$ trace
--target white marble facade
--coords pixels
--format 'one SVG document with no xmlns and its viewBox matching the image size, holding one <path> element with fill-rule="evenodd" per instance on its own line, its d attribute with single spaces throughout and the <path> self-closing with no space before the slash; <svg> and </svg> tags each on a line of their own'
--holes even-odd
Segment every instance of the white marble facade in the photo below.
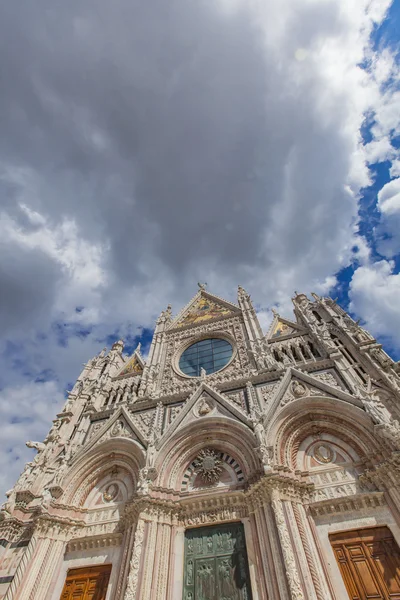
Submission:
<svg viewBox="0 0 400 600">
<path fill-rule="evenodd" d="M 105 349 L 87 363 L 43 442 L 27 442 L 37 452 L 9 493 L 0 515 L 0 598 L 7 600 L 59 600 L 69 569 L 110 563 L 112 567 L 106 600 L 182 600 L 185 532 L 188 528 L 240 521 L 244 524 L 252 600 L 340 600 L 348 596 L 328 537 L 330 533 L 385 524 L 400 544 L 400 388 L 399 367 L 383 350 L 380 344 L 330 298 L 294 296 L 294 321 L 276 315 L 266 336 L 262 331 L 249 295 L 239 286 L 237 304 L 226 302 L 201 286 L 197 294 L 175 318 L 169 306 L 158 318 L 148 357 L 145 361 L 138 347 L 130 358 L 123 355 L 123 342 L 116 342 L 108 353 Z M 183 371 L 182 353 L 199 341 L 213 339 L 232 350 L 224 366 L 190 375 Z"/>
</svg>

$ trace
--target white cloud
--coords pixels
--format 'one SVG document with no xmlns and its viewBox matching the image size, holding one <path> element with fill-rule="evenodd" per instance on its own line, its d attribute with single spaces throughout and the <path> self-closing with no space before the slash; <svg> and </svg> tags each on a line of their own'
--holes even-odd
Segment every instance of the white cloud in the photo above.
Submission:
<svg viewBox="0 0 400 600">
<path fill-rule="evenodd" d="M 390 168 L 390 175 L 392 178 L 400 176 L 400 160 L 398 159 L 397 159 L 392 162 L 392 166 Z"/>
<path fill-rule="evenodd" d="M 395 178 L 384 185 L 378 194 L 378 202 L 377 206 L 381 213 L 381 219 L 379 224 L 376 228 L 376 234 L 378 245 L 378 249 L 381 254 L 390 259 L 400 252 L 400 178 Z"/>
<path fill-rule="evenodd" d="M 400 178 L 396 178 L 384 185 L 378 194 L 378 207 L 380 211 L 386 215 L 391 215 L 400 212 Z"/>
<path fill-rule="evenodd" d="M 350 309 L 365 320 L 369 329 L 377 336 L 386 336 L 394 341 L 398 340 L 400 335 L 400 313 L 399 308 L 400 286 L 400 275 L 394 271 L 394 262 L 383 260 L 372 264 L 359 267 L 354 274 L 350 286 Z"/>
<path fill-rule="evenodd" d="M 32 383 L 12 387 L 0 390 L 0 416 L 2 427 L 0 442 L 0 490 L 5 491 L 14 485 L 15 479 L 22 470 L 26 462 L 33 459 L 34 451 L 25 447 L 25 442 L 29 440 L 40 441 L 46 436 L 51 424 L 49 418 L 55 418 L 56 413 L 61 409 L 63 398 L 54 382 Z"/>
<path fill-rule="evenodd" d="M 189 3 L 185 0 L 144 3 L 137 0 L 84 0 L 77 4 L 40 0 L 22 12 L 17 2 L 0 15 L 1 52 L 0 68 L 11 74 L 0 100 L 3 127 L 0 139 L 0 284 L 6 292 L 0 298 L 0 323 L 4 337 L 0 378 L 5 403 L 11 398 L 36 422 L 38 418 L 24 402 L 25 392 L 41 393 L 52 414 L 51 396 L 78 374 L 82 363 L 95 353 L 106 334 L 135 335 L 141 326 L 151 327 L 157 314 L 171 301 L 175 313 L 195 293 L 197 280 L 207 281 L 211 290 L 233 300 L 239 282 L 251 292 L 266 327 L 270 318 L 267 308 L 273 305 L 289 317 L 294 289 L 327 293 L 336 283 L 334 274 L 353 257 L 353 245 L 358 244 L 357 256 L 366 271 L 356 271 L 353 287 L 372 270 L 367 244 L 357 236 L 357 204 L 361 188 L 369 184 L 368 161 L 390 156 L 395 174 L 397 162 L 391 141 L 398 126 L 394 85 L 399 73 L 390 51 L 372 52 L 369 34 L 385 17 L 390 0 L 281 0 Z M 25 380 L 48 368 L 54 381 L 29 388 Z M 365 148 L 359 131 L 367 118 L 374 121 L 372 142 Z M 10 428 L 16 448 L 23 432 Z M 379 275 L 390 285 L 394 274 Z M 369 60 L 370 70 L 359 66 Z"/>
</svg>

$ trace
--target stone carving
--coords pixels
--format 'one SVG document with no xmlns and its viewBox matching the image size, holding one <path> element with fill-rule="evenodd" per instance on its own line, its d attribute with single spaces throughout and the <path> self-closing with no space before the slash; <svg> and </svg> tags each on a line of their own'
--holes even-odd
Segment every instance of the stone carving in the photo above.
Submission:
<svg viewBox="0 0 400 600">
<path fill-rule="evenodd" d="M 112 483 L 108 485 L 103 493 L 103 498 L 104 502 L 110 502 L 114 500 L 117 496 L 119 491 L 119 487 L 116 483 Z"/>
<path fill-rule="evenodd" d="M 140 562 L 144 537 L 145 522 L 140 519 L 137 525 L 135 535 L 134 543 L 131 560 L 130 560 L 128 577 L 124 600 L 136 600 L 136 595 L 138 583 L 138 578 Z"/>
<path fill-rule="evenodd" d="M 136 359 L 123 359 L 121 342 L 106 357 L 104 352 L 86 364 L 65 405 L 63 414 L 56 419 L 44 441 L 29 441 L 28 446 L 38 451 L 7 495 L 0 518 L 0 539 L 6 540 L 2 576 L 13 577 L 15 573 L 7 570 L 13 543 L 30 539 L 33 529 L 39 536 L 38 547 L 20 561 L 21 571 L 12 580 L 12 594 L 20 596 L 19 582 L 31 582 L 26 597 L 36 593 L 32 586 L 57 580 L 61 576 L 51 551 L 52 535 L 63 536 L 76 551 L 121 544 L 121 563 L 112 562 L 119 575 L 114 590 L 120 600 L 138 600 L 138 595 L 165 600 L 165 595 L 194 597 L 194 591 L 184 592 L 173 587 L 174 552 L 185 528 L 249 519 L 249 549 L 254 538 L 258 547 L 253 564 L 255 585 L 266 576 L 263 567 L 269 563 L 266 548 L 271 547 L 277 582 L 270 586 L 262 582 L 258 597 L 267 589 L 294 600 L 317 596 L 319 600 L 332 600 L 328 588 L 319 584 L 324 572 L 306 515 L 339 515 L 346 511 L 358 527 L 367 510 L 372 520 L 383 505 L 387 513 L 399 503 L 400 469 L 397 455 L 400 448 L 400 379 L 395 365 L 369 335 L 352 323 L 334 302 L 314 296 L 314 304 L 302 295 L 295 300 L 296 326 L 280 326 L 279 336 L 267 340 L 262 334 L 248 294 L 240 288 L 237 307 L 215 300 L 216 308 L 208 301 L 180 312 L 182 319 L 171 323 L 171 307 L 164 311 L 157 323 L 147 364 L 136 349 Z M 179 374 L 176 361 L 180 349 L 213 334 L 229 338 L 236 351 L 229 366 L 218 372 L 186 379 Z M 211 387 L 228 398 L 233 407 L 229 419 L 222 419 L 215 400 L 204 393 L 183 426 L 168 427 L 198 388 L 204 376 Z M 341 404 L 306 377 L 296 374 L 299 369 L 325 384 L 346 390 L 356 401 Z M 296 411 L 296 400 L 317 395 L 319 400 L 315 410 Z M 94 452 L 76 452 L 91 436 L 105 432 Z M 341 463 L 341 441 L 353 448 L 357 463 Z M 340 346 L 355 358 L 350 367 L 333 347 L 333 334 L 340 339 Z M 99 494 L 103 501 L 96 507 L 90 505 L 92 484 L 103 481 Z M 141 432 L 129 453 L 117 442 L 120 436 L 134 438 L 134 431 Z M 361 402 L 373 421 L 352 419 Z M 114 454 L 100 452 L 103 440 L 111 438 Z M 124 471 L 124 486 L 111 471 L 114 464 Z M 283 404 L 294 402 L 285 412 L 276 407 L 278 390 Z M 204 448 L 194 459 L 193 444 L 201 440 Z M 374 379 L 363 386 L 360 368 Z M 116 416 L 123 402 L 131 417 Z M 241 465 L 230 462 L 236 446 Z M 221 575 L 229 573 L 228 564 L 221 561 Z M 195 564 L 186 576 L 195 583 Z M 212 555 L 206 533 L 203 550 Z M 222 595 L 232 594 L 228 578 Z M 329 442 L 328 432 L 338 438 L 337 446 Z M 308 472 L 300 466 L 305 450 Z M 116 504 L 123 494 L 127 489 L 127 502 Z M 288 388 L 282 391 L 282 381 L 288 382 Z"/>
<path fill-rule="evenodd" d="M 275 383 L 260 387 L 261 393 L 267 407 L 269 407 L 274 397 L 279 384 Z"/>
<path fill-rule="evenodd" d="M 150 487 L 151 482 L 155 480 L 157 476 L 157 470 L 153 467 L 143 467 L 139 472 L 139 477 L 137 489 L 137 493 L 140 495 L 146 495 L 149 493 Z"/>
<path fill-rule="evenodd" d="M 222 462 L 219 454 L 217 451 L 208 448 L 200 451 L 195 461 L 195 468 L 197 473 L 201 476 L 202 480 L 206 483 L 216 483 L 219 479 L 222 472 Z"/>
<path fill-rule="evenodd" d="M 46 510 L 48 510 L 49 507 L 53 498 L 51 493 L 49 489 L 47 488 L 46 487 L 43 491 L 42 496 L 42 503 L 41 501 L 42 507 Z"/>
<path fill-rule="evenodd" d="M 322 443 L 315 446 L 313 452 L 314 458 L 319 462 L 323 464 L 327 464 L 333 462 L 335 458 L 335 453 L 329 445 L 325 443 Z"/>
<path fill-rule="evenodd" d="M 143 412 L 136 412 L 132 414 L 132 419 L 133 421 L 140 431 L 142 431 L 145 437 L 148 437 L 150 429 L 154 421 L 155 414 L 155 410 L 153 409 Z"/>
<path fill-rule="evenodd" d="M 229 393 L 225 393 L 225 395 L 229 400 L 242 409 L 244 408 L 243 403 L 244 405 L 243 398 L 243 392 L 241 389 L 241 391 Z"/>
<path fill-rule="evenodd" d="M 327 372 L 321 372 L 319 373 L 313 373 L 312 376 L 317 379 L 331 386 L 331 387 L 335 387 L 339 389 L 342 389 L 333 373 Z"/>
<path fill-rule="evenodd" d="M 371 378 L 368 379 L 367 390 L 359 386 L 358 390 L 364 405 L 365 409 L 370 415 L 375 424 L 390 424 L 392 420 L 390 413 L 381 399 L 377 388 L 373 388 Z"/>
<path fill-rule="evenodd" d="M 296 398 L 304 396 L 307 394 L 307 389 L 305 385 L 299 381 L 298 380 L 294 380 L 291 384 L 291 389 L 293 394 Z"/>
<path fill-rule="evenodd" d="M 120 420 L 118 420 L 113 426 L 110 433 L 112 437 L 120 436 L 124 436 L 129 435 L 125 427 L 125 425 L 124 421 Z"/>
<path fill-rule="evenodd" d="M 195 408 L 195 414 L 199 417 L 205 416 L 210 413 L 213 410 L 214 406 L 214 402 L 210 399 L 212 398 L 206 398 L 202 397 L 198 403 Z"/>
<path fill-rule="evenodd" d="M 292 600 L 304 600 L 304 595 L 302 589 L 290 538 L 284 514 L 281 500 L 277 489 L 273 489 L 271 495 L 271 503 L 274 514 L 282 549 L 286 570 L 287 579 Z"/>
</svg>

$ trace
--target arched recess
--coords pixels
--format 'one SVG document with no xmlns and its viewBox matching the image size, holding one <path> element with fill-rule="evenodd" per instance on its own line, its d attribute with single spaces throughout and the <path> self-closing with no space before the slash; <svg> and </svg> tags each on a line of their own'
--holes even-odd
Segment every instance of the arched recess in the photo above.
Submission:
<svg viewBox="0 0 400 600">
<path fill-rule="evenodd" d="M 121 481 L 121 492 L 124 497 L 135 490 L 138 479 L 139 470 L 144 466 L 145 460 L 144 451 L 138 443 L 130 439 L 124 438 L 112 438 L 94 447 L 86 454 L 77 458 L 62 485 L 64 492 L 61 501 L 65 504 L 82 507 L 95 487 L 103 486 L 109 483 Z"/>
<path fill-rule="evenodd" d="M 240 482 L 238 474 L 237 483 L 241 484 L 257 471 L 260 467 L 259 460 L 254 450 L 257 442 L 251 429 L 238 421 L 225 417 L 218 417 L 195 421 L 178 430 L 161 448 L 156 459 L 156 467 L 158 475 L 155 485 L 170 490 L 180 491 L 185 474 L 201 450 L 209 448 L 228 456 L 234 461 L 231 465 L 237 465 L 236 473 L 240 472 Z"/>
<path fill-rule="evenodd" d="M 347 453 L 352 449 L 354 457 L 364 458 L 371 454 L 380 455 L 388 451 L 380 440 L 375 439 L 373 422 L 367 413 L 360 408 L 342 400 L 321 396 L 312 396 L 293 401 L 276 414 L 269 425 L 266 436 L 267 445 L 274 447 L 274 463 L 288 467 L 293 471 L 299 468 L 298 457 L 300 446 L 307 437 L 323 433 L 334 436 L 338 440 L 342 440 Z"/>
</svg>

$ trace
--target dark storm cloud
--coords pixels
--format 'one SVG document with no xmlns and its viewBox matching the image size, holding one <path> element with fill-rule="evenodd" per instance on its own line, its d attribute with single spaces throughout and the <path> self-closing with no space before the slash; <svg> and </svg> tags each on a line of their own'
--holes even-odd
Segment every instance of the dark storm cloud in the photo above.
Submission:
<svg viewBox="0 0 400 600">
<path fill-rule="evenodd" d="M 259 24 L 250 8 L 226 13 L 216 3 L 207 1 L 141 2 L 134 1 L 61 3 L 42 0 L 34 5 L 11 3 L 4 8 L 0 28 L 0 71 L 4 89 L 0 102 L 3 135 L 0 142 L 1 157 L 6 165 L 28 166 L 39 173 L 44 182 L 30 199 L 31 205 L 51 216 L 55 223 L 63 214 L 75 217 L 84 236 L 95 241 L 102 239 L 110 241 L 109 266 L 115 277 L 131 282 L 151 276 L 139 268 L 141 257 L 151 252 L 175 275 L 181 276 L 201 260 L 214 268 L 236 272 L 238 268 L 259 264 L 269 267 L 269 252 L 265 252 L 266 232 L 272 221 L 272 211 L 282 206 L 281 226 L 285 221 L 288 238 L 282 250 L 285 259 L 310 250 L 313 226 L 307 216 L 317 198 L 328 206 L 335 198 L 347 167 L 345 156 L 336 166 L 336 180 L 331 181 L 330 155 L 344 156 L 334 117 L 321 134 L 326 139 L 332 127 L 332 141 L 321 154 L 320 139 L 301 146 L 320 127 L 313 112 L 316 81 L 311 78 L 307 85 L 297 88 L 288 77 L 287 58 L 267 49 Z M 320 33 L 329 25 L 334 28 L 337 9 L 332 2 L 311 16 L 309 6 L 288 21 L 288 46 L 293 53 L 304 35 L 296 19 L 306 27 L 312 40 L 312 17 L 320 19 Z M 288 197 L 285 179 L 291 157 L 295 157 L 292 197 Z M 315 178 L 314 160 L 322 170 Z M 340 202 L 329 209 L 333 214 Z M 280 236 L 272 245 L 283 242 Z"/>
<path fill-rule="evenodd" d="M 1 336 L 12 335 L 15 330 L 23 330 L 26 335 L 32 328 L 37 328 L 45 323 L 52 308 L 56 292 L 57 283 L 61 275 L 55 264 L 46 254 L 39 250 L 25 249 L 13 244 L 0 242 L 0 326 Z"/>
</svg>

